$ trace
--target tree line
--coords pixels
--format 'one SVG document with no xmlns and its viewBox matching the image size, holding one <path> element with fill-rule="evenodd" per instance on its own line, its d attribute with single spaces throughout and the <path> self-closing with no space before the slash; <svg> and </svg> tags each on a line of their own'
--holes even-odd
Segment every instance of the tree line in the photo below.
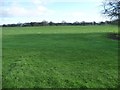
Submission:
<svg viewBox="0 0 120 90">
<path fill-rule="evenodd" d="M 3 24 L 2 27 L 15 27 L 19 26 L 20 27 L 33 26 L 78 26 L 82 25 L 80 26 L 93 25 L 99 25 L 112 24 L 117 24 L 118 21 L 117 20 L 111 21 L 100 22 L 98 23 L 94 21 L 95 22 L 84 22 L 86 21 L 78 22 L 78 21 L 71 23 L 65 21 L 59 22 L 61 23 L 57 23 L 50 21 L 50 22 L 43 20 L 45 21 L 38 22 L 34 22 L 24 23 L 10 24 Z"/>
</svg>

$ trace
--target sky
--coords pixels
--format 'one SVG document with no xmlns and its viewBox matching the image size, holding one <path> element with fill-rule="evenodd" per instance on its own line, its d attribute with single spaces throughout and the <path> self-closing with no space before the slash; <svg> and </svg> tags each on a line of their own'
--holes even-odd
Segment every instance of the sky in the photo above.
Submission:
<svg viewBox="0 0 120 90">
<path fill-rule="evenodd" d="M 17 23 L 34 22 L 40 22 L 44 20 L 48 21 L 49 22 L 51 21 L 56 22 L 60 22 L 64 21 L 69 22 L 76 22 L 74 21 L 83 22 L 81 21 L 91 22 L 95 21 L 97 22 L 109 20 L 109 19 L 101 14 L 101 10 L 103 10 L 102 4 L 103 0 L 0 0 L 0 24 L 8 24 Z"/>
</svg>

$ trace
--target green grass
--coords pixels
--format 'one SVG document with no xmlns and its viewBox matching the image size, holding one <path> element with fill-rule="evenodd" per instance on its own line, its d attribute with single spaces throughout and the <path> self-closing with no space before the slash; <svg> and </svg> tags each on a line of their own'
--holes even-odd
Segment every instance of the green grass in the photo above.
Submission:
<svg viewBox="0 0 120 90">
<path fill-rule="evenodd" d="M 70 88 L 110 88 L 117 87 L 118 83 L 118 41 L 116 40 L 109 39 L 107 36 L 108 33 L 113 32 L 118 32 L 117 26 L 61 26 L 48 26 L 46 27 L 9 27 L 3 28 L 3 59 L 2 63 L 3 67 L 3 88 L 59 88 L 63 88 L 61 87 Z"/>
<path fill-rule="evenodd" d="M 2 28 L 0 26 L 0 89 L 2 89 Z"/>
</svg>

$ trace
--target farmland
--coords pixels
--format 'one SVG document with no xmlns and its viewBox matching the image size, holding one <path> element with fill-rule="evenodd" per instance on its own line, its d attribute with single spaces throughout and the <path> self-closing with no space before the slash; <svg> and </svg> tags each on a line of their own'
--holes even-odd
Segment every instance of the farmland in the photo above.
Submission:
<svg viewBox="0 0 120 90">
<path fill-rule="evenodd" d="M 54 26 L 32 27 L 3 27 L 3 37 L 2 50 L 3 55 L 2 60 L 2 76 L 3 83 L 2 81 L 3 88 L 110 88 L 117 87 L 118 81 L 118 42 L 119 41 L 108 38 L 108 33 L 115 32 L 119 32 L 116 30 L 118 30 L 117 26 L 108 26 L 110 25 L 99 26 L 95 25 L 97 26 Z"/>
</svg>

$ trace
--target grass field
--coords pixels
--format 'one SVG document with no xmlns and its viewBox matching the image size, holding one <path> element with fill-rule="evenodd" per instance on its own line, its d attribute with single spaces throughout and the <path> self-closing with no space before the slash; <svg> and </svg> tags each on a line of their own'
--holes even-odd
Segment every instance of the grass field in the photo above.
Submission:
<svg viewBox="0 0 120 90">
<path fill-rule="evenodd" d="M 2 89 L 2 28 L 0 26 L 0 89 Z"/>
<path fill-rule="evenodd" d="M 59 88 L 63 88 L 61 87 L 70 88 L 112 88 L 117 87 L 118 83 L 118 42 L 117 40 L 113 40 L 107 37 L 108 33 L 113 32 L 117 32 L 118 29 L 117 26 L 45 26 L 41 27 L 4 27 L 3 30 L 3 58 L 2 62 L 3 68 L 2 70 L 3 74 L 2 80 L 3 88 Z"/>
</svg>

